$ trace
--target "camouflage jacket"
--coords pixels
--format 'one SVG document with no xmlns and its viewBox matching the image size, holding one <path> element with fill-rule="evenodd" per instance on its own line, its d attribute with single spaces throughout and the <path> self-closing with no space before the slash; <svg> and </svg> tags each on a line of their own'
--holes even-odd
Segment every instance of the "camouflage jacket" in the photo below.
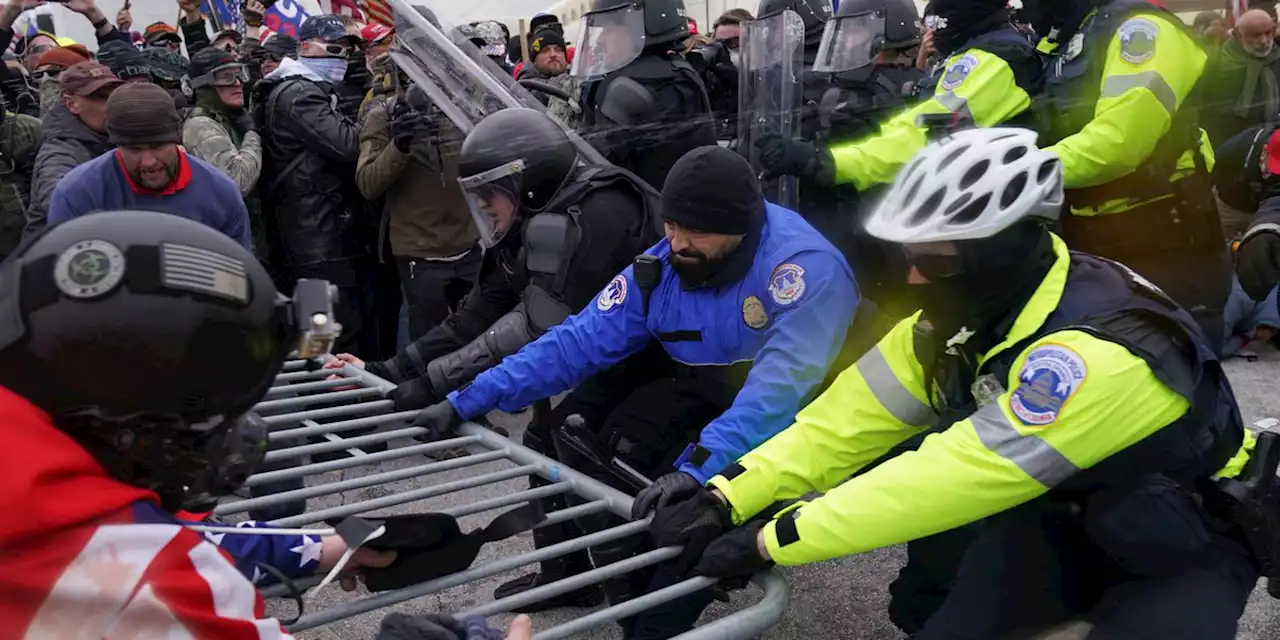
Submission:
<svg viewBox="0 0 1280 640">
<path fill-rule="evenodd" d="M 29 198 L 34 161 L 42 140 L 42 129 L 40 120 L 27 115 L 5 114 L 0 127 L 0 257 L 6 256 L 14 250 L 21 240 Z"/>
<path fill-rule="evenodd" d="M 182 133 L 183 145 L 191 154 L 213 165 L 234 181 L 244 197 L 256 188 L 262 169 L 262 146 L 258 132 L 250 131 L 244 134 L 241 144 L 237 147 L 230 132 L 204 109 L 197 107 L 185 121 Z"/>
</svg>

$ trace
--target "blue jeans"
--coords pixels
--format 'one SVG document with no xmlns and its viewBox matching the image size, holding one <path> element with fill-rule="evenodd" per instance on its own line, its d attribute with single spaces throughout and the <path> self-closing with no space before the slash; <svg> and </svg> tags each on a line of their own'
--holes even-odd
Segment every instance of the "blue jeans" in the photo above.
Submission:
<svg viewBox="0 0 1280 640">
<path fill-rule="evenodd" d="M 1280 330 L 1280 312 L 1277 308 L 1277 289 L 1273 288 L 1264 302 L 1256 302 L 1246 294 L 1237 280 L 1234 279 L 1232 292 L 1224 309 L 1225 341 L 1223 351 L 1223 357 L 1232 355 L 1255 339 L 1257 330 L 1262 326 Z"/>
</svg>

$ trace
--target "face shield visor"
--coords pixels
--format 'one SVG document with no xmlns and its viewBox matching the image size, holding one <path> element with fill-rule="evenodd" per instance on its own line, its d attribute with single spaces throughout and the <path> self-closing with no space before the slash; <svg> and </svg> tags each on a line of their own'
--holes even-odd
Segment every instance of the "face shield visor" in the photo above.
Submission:
<svg viewBox="0 0 1280 640">
<path fill-rule="evenodd" d="M 577 47 L 570 75 L 581 77 L 598 77 L 621 69 L 639 57 L 644 48 L 645 40 L 644 10 L 634 5 L 626 5 L 620 7 L 584 15 L 581 21 Z"/>
<path fill-rule="evenodd" d="M 827 23 L 814 66 L 814 71 L 824 73 L 837 73 L 850 71 L 870 65 L 874 59 L 882 50 L 885 40 L 885 15 L 883 11 L 869 13 L 833 19 Z"/>
<path fill-rule="evenodd" d="M 742 49 L 742 68 L 752 72 L 766 71 L 784 66 L 789 67 L 802 51 L 804 44 L 804 25 L 798 14 L 790 11 L 784 11 L 772 16 L 754 21 L 748 25 L 740 45 Z"/>
<path fill-rule="evenodd" d="M 520 192 L 522 175 L 525 165 L 524 160 L 516 160 L 479 174 L 458 179 L 479 233 L 481 245 L 486 249 L 495 246 L 513 226 L 516 220 L 520 204 Z"/>
<path fill-rule="evenodd" d="M 197 473 L 186 487 L 182 505 L 184 509 L 195 512 L 210 511 L 217 503 L 218 497 L 231 494 L 240 488 L 263 463 L 268 445 L 269 426 L 257 414 L 249 413 L 219 424 L 199 436 L 193 467 L 200 468 L 199 461 L 204 460 L 203 473 Z"/>
</svg>

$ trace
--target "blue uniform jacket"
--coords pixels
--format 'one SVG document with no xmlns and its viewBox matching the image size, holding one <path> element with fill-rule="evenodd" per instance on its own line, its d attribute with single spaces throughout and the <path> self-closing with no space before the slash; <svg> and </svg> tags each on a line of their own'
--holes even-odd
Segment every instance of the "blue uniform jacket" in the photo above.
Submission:
<svg viewBox="0 0 1280 640">
<path fill-rule="evenodd" d="M 664 259 L 663 277 L 652 292 L 648 315 L 630 267 L 612 280 L 592 304 L 477 378 L 472 385 L 447 396 L 461 417 L 470 420 L 495 408 L 512 411 L 571 388 L 593 374 L 619 363 L 657 338 L 674 361 L 693 366 L 725 366 L 743 362 L 752 362 L 750 373 L 731 407 L 701 430 L 696 457 L 692 443 L 675 465 L 704 483 L 730 463 L 789 426 L 798 410 L 811 400 L 841 346 L 860 298 L 851 267 L 834 247 L 796 213 L 771 204 L 753 265 L 745 279 L 721 288 L 684 290 L 674 270 L 664 263 L 671 247 L 665 239 L 646 252 Z M 702 340 L 664 341 L 661 336 L 700 331 Z"/>
</svg>

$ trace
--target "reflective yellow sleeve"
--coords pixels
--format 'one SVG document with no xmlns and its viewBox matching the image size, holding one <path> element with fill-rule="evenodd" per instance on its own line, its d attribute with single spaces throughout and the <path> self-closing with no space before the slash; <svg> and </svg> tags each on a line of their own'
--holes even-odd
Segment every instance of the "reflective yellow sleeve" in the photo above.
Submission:
<svg viewBox="0 0 1280 640">
<path fill-rule="evenodd" d="M 797 565 L 871 550 L 924 537 L 984 518 L 1038 497 L 1076 473 L 1141 440 L 1184 414 L 1190 403 L 1160 382 L 1143 361 L 1118 345 L 1077 331 L 1061 331 L 1035 342 L 1020 355 L 1007 380 L 1007 392 L 941 434 L 928 436 L 918 451 L 905 453 L 842 485 L 788 515 L 797 536 L 783 535 L 787 544 L 779 544 L 779 519 L 764 527 L 768 552 L 779 565 Z M 1045 357 L 1055 358 L 1054 364 L 1078 362 L 1079 379 L 1060 378 L 1045 387 L 1046 377 L 1031 375 L 1033 382 L 1020 390 L 1024 367 L 1034 375 L 1044 364 L 1028 364 Z M 1033 413 L 1047 406 L 1057 408 L 1049 413 Z M 1057 404 L 1044 405 L 1044 398 L 1056 398 Z M 1029 416 L 1032 426 L 1018 416 Z"/>
<path fill-rule="evenodd" d="M 927 130 L 916 124 L 919 115 L 954 113 L 969 117 L 981 127 L 995 126 L 1025 111 L 1031 105 L 1031 98 L 1015 81 L 1013 71 L 1005 61 L 996 55 L 977 49 L 971 49 L 952 56 L 945 64 L 947 71 L 934 96 L 883 123 L 879 133 L 867 139 L 830 149 L 836 166 L 836 183 L 851 184 L 861 190 L 893 181 L 901 167 L 927 144 Z M 968 68 L 958 76 L 952 74 L 959 64 Z"/>
<path fill-rule="evenodd" d="M 1150 157 L 1159 141 L 1169 130 L 1174 116 L 1204 71 L 1207 56 L 1202 48 L 1173 23 L 1161 16 L 1143 15 L 1124 22 L 1109 44 L 1094 119 L 1079 132 L 1060 141 L 1048 149 L 1061 157 L 1063 163 L 1065 187 L 1071 189 L 1101 185 L 1130 174 Z M 1148 25 L 1156 31 L 1150 55 L 1142 51 L 1126 50 L 1121 34 L 1150 31 Z"/>
<path fill-rule="evenodd" d="M 828 490 L 899 443 L 922 431 L 938 419 L 927 401 L 925 376 L 914 352 L 913 328 L 919 315 L 903 320 L 854 366 L 844 370 L 830 388 L 797 414 L 794 424 L 749 453 L 709 482 L 727 497 L 735 523 L 741 523 L 778 500 L 796 498 L 814 491 Z"/>
</svg>

